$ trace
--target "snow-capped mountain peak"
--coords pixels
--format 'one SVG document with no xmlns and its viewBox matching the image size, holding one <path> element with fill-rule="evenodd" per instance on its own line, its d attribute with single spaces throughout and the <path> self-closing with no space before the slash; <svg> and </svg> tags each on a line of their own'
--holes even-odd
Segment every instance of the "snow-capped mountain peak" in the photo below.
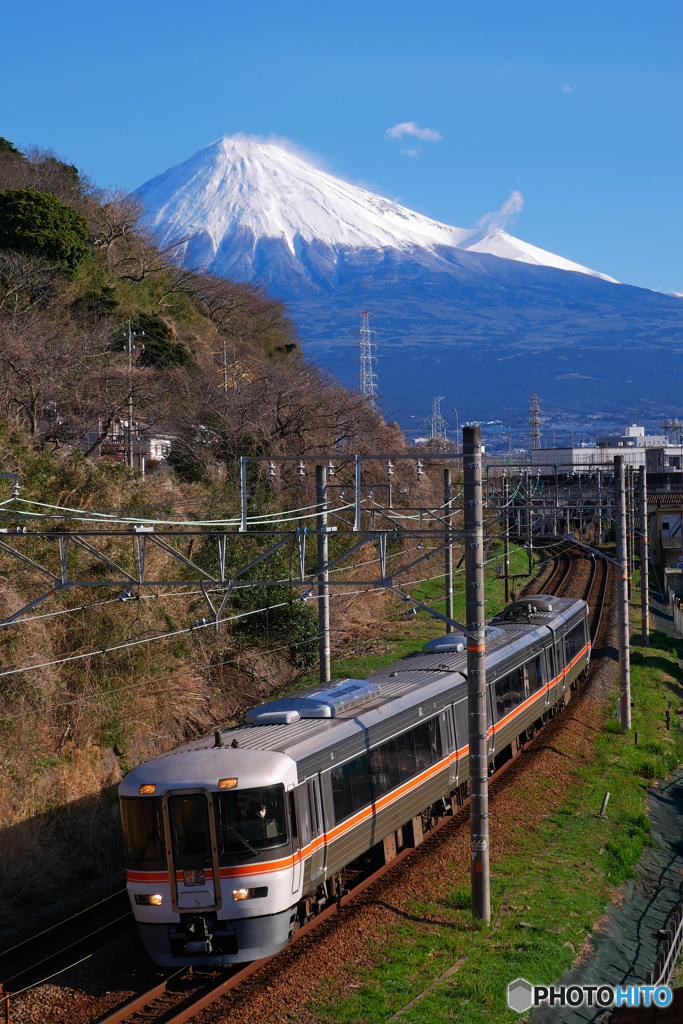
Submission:
<svg viewBox="0 0 683 1024">
<path fill-rule="evenodd" d="M 327 265 L 347 250 L 425 250 L 436 253 L 441 247 L 456 248 L 603 277 L 605 276 L 521 241 L 501 231 L 487 237 L 475 229 L 464 229 L 440 223 L 322 171 L 278 144 L 242 135 L 219 139 L 184 162 L 142 185 L 139 191 L 147 205 L 151 225 L 165 244 L 183 239 L 186 259 L 198 266 L 245 279 L 258 275 L 263 259 L 258 250 L 266 247 L 272 263 L 275 242 L 282 262 L 284 244 L 290 266 L 301 263 L 302 249 L 324 252 Z M 308 278 L 311 268 L 297 267 Z"/>
</svg>

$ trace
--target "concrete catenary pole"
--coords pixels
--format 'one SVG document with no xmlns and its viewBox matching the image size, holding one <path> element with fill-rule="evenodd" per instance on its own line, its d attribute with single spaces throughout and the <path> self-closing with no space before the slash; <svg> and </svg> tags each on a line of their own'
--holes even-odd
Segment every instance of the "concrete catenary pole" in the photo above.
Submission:
<svg viewBox="0 0 683 1024">
<path fill-rule="evenodd" d="M 626 517 L 627 543 L 627 565 L 628 569 L 627 586 L 627 592 L 629 603 L 632 598 L 633 556 L 633 486 L 632 469 L 629 465 L 625 470 Z"/>
<path fill-rule="evenodd" d="M 625 469 L 623 456 L 614 456 L 615 476 L 615 516 L 617 551 L 617 580 L 619 627 L 620 708 L 621 732 L 631 728 L 629 620 L 629 610 L 627 584 L 628 570 L 627 557 L 626 510 L 625 497 Z"/>
<path fill-rule="evenodd" d="M 642 626 L 643 646 L 649 646 L 649 570 L 648 529 L 647 502 L 646 466 L 642 465 L 640 469 L 640 571 Z"/>
<path fill-rule="evenodd" d="M 318 592 L 319 639 L 320 683 L 330 682 L 330 624 L 329 591 L 329 571 L 323 568 L 328 562 L 327 512 L 327 472 L 324 466 L 316 465 L 317 532 Z"/>
<path fill-rule="evenodd" d="M 510 524 L 508 507 L 509 497 L 509 483 L 506 477 L 503 482 L 503 492 L 504 514 L 503 518 L 504 528 L 504 565 L 505 587 L 505 601 L 507 605 L 510 601 L 510 551 L 509 542 Z"/>
<path fill-rule="evenodd" d="M 526 477 L 527 501 L 527 512 L 528 570 L 530 576 L 533 571 L 533 531 L 532 515 L 531 494 L 531 474 L 527 472 Z"/>
<path fill-rule="evenodd" d="M 445 567 L 445 578 L 446 604 L 445 613 L 447 617 L 453 619 L 453 570 L 451 532 L 452 518 L 450 514 L 451 486 L 451 469 L 447 467 L 444 471 L 444 491 L 445 535 L 444 539 L 445 543 L 444 559 Z M 449 622 L 446 626 L 446 633 L 452 633 L 453 625 Z"/>
<path fill-rule="evenodd" d="M 475 918 L 490 922 L 490 892 L 488 807 L 487 708 L 485 645 L 484 552 L 481 458 L 481 429 L 476 427 L 463 427 L 463 451 L 466 601 L 466 619 L 468 632 L 467 655 L 471 857 L 472 911 Z"/>
</svg>

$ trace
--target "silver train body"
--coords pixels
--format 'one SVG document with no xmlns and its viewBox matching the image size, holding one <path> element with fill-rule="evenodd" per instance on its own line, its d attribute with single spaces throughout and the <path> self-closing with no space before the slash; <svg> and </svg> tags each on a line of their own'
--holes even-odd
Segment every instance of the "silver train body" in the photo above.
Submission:
<svg viewBox="0 0 683 1024">
<path fill-rule="evenodd" d="M 265 704 L 249 713 L 245 724 L 181 746 L 134 769 L 120 785 L 128 891 L 146 950 L 158 965 L 223 964 L 254 960 L 277 952 L 286 945 L 296 928 L 341 891 L 343 868 L 366 853 L 383 864 L 403 845 L 418 845 L 426 828 L 467 796 L 468 732 L 465 640 L 451 634 L 424 646 L 423 650 L 362 680 L 343 680 Z M 538 596 L 507 610 L 491 624 L 487 638 L 488 744 L 491 772 L 502 766 L 566 701 L 589 665 L 590 645 L 587 605 L 582 600 Z"/>
</svg>

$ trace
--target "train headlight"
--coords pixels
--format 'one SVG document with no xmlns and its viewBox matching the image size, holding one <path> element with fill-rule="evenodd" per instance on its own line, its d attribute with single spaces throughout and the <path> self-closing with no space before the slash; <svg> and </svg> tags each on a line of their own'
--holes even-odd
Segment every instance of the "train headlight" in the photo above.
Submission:
<svg viewBox="0 0 683 1024">
<path fill-rule="evenodd" d="M 225 778 L 218 780 L 218 787 L 220 790 L 236 788 L 238 783 L 238 778 Z"/>
<path fill-rule="evenodd" d="M 135 894 L 135 901 L 136 905 L 149 906 L 161 906 L 163 902 L 163 897 L 159 894 L 148 895 L 144 894 Z"/>
<path fill-rule="evenodd" d="M 155 794 L 156 790 L 156 784 L 142 784 L 139 788 L 140 795 L 151 795 Z"/>
<path fill-rule="evenodd" d="M 267 885 L 262 887 L 248 888 L 240 888 L 232 891 L 233 901 L 239 901 L 248 899 L 268 897 L 268 889 Z"/>
</svg>

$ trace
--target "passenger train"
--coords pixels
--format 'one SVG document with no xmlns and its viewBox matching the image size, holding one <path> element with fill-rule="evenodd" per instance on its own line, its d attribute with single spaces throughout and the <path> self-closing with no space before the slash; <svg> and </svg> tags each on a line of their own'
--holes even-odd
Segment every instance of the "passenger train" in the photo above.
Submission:
<svg viewBox="0 0 683 1024">
<path fill-rule="evenodd" d="M 144 945 L 156 965 L 228 964 L 262 958 L 282 950 L 296 929 L 344 891 L 343 869 L 364 854 L 381 864 L 391 859 L 402 846 L 418 846 L 426 829 L 467 799 L 468 743 L 466 638 L 452 634 L 426 643 L 423 650 L 361 680 L 345 679 L 266 703 L 249 712 L 245 723 L 184 745 L 137 767 L 119 785 L 129 894 Z M 583 600 L 538 595 L 518 600 L 487 626 L 488 749 L 490 774 L 496 771 L 564 704 L 587 673 L 591 649 L 587 605 Z"/>
</svg>

